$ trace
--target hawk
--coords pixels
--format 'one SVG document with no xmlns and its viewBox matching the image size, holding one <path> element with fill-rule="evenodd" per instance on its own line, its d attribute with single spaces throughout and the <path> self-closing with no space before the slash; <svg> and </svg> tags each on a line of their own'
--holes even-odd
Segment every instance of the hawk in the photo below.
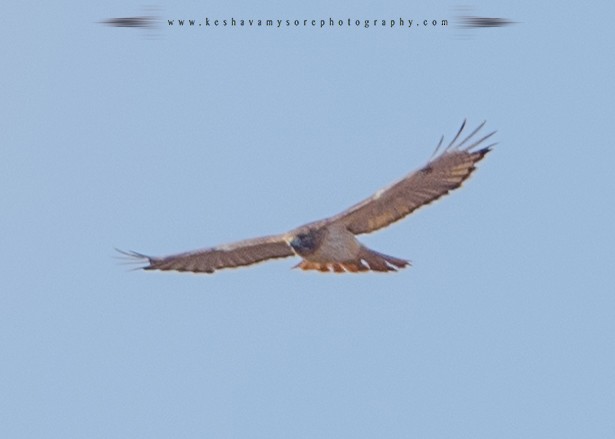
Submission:
<svg viewBox="0 0 615 439">
<path fill-rule="evenodd" d="M 367 199 L 332 217 L 309 223 L 283 234 L 261 237 L 194 251 L 160 257 L 154 257 L 135 252 L 118 251 L 134 260 L 145 264 L 141 269 L 202 273 L 211 273 L 221 269 L 245 266 L 271 259 L 297 255 L 303 260 L 295 266 L 304 270 L 317 270 L 321 272 L 350 273 L 373 271 L 378 272 L 392 272 L 410 265 L 408 260 L 392 257 L 367 248 L 356 239 L 356 235 L 372 232 L 387 226 L 405 217 L 420 207 L 430 203 L 462 185 L 475 169 L 476 164 L 491 150 L 495 143 L 477 148 L 493 135 L 495 131 L 475 140 L 475 136 L 485 124 L 485 121 L 460 141 L 466 122 L 465 120 L 456 135 L 445 149 L 437 156 L 443 141 L 442 137 L 428 163 L 390 186 L 383 188 Z"/>
</svg>

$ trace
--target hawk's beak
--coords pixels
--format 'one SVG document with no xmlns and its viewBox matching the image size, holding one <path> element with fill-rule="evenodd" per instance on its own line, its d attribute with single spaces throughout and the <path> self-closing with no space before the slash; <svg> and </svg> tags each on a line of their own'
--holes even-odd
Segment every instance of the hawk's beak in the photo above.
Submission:
<svg viewBox="0 0 615 439">
<path fill-rule="evenodd" d="M 289 234 L 285 236 L 284 235 L 284 239 L 289 246 L 295 251 L 296 251 L 296 247 L 299 245 L 299 241 L 298 239 L 295 235 Z"/>
<path fill-rule="evenodd" d="M 296 249 L 301 246 L 301 242 L 297 237 L 293 237 L 289 240 L 288 241 L 289 245 L 294 249 Z"/>
</svg>

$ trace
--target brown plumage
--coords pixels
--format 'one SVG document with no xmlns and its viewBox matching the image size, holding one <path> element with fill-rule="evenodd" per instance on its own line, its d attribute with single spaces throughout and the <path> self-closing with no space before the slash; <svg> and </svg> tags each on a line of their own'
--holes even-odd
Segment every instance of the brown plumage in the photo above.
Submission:
<svg viewBox="0 0 615 439">
<path fill-rule="evenodd" d="M 408 265 L 409 261 L 382 254 L 363 246 L 354 235 L 373 232 L 401 219 L 420 207 L 430 203 L 462 185 L 475 169 L 475 165 L 491 150 L 495 143 L 475 149 L 496 132 L 488 134 L 477 140 L 473 139 L 486 122 L 481 124 L 461 141 L 460 137 L 465 125 L 465 120 L 456 136 L 440 154 L 436 155 L 443 142 L 442 137 L 431 159 L 424 167 L 408 175 L 392 185 L 377 192 L 371 197 L 332 217 L 304 225 L 284 234 L 251 239 L 206 249 L 163 257 L 153 257 L 134 252 L 119 251 L 134 260 L 146 263 L 145 270 L 172 270 L 185 272 L 210 273 L 220 269 L 249 265 L 270 259 L 299 255 L 303 259 L 296 267 L 303 269 L 337 273 L 374 271 L 381 272 L 395 271 Z"/>
</svg>

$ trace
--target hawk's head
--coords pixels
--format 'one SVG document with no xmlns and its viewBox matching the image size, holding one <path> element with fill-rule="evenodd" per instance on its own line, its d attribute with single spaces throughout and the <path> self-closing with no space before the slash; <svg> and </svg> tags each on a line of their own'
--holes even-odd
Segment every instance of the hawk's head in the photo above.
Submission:
<svg viewBox="0 0 615 439">
<path fill-rule="evenodd" d="M 296 253 L 300 256 L 305 256 L 310 254 L 314 252 L 319 244 L 318 232 L 313 230 L 309 230 L 305 231 L 302 231 L 294 235 L 292 239 L 289 242 L 290 245 Z"/>
</svg>

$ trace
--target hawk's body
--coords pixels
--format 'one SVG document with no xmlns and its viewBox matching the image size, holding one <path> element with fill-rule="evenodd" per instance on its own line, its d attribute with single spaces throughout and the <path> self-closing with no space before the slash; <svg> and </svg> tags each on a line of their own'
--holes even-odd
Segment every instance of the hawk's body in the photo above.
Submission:
<svg viewBox="0 0 615 439">
<path fill-rule="evenodd" d="M 333 222 L 328 224 L 321 222 L 317 222 L 299 228 L 284 236 L 297 255 L 301 256 L 303 260 L 297 267 L 307 270 L 331 271 L 338 272 L 354 272 L 371 270 L 376 271 L 394 271 L 395 267 L 403 269 L 410 262 L 384 255 L 369 249 L 362 245 L 342 222 Z M 304 243 L 304 235 L 309 240 L 314 237 L 314 243 Z"/>
<path fill-rule="evenodd" d="M 494 144 L 473 151 L 479 145 L 494 134 L 493 132 L 472 143 L 470 139 L 482 128 L 484 122 L 463 140 L 456 144 L 465 125 L 465 121 L 458 133 L 445 150 L 422 168 L 336 216 L 304 225 L 285 234 L 252 239 L 202 250 L 163 257 L 152 257 L 133 252 L 122 252 L 129 256 L 148 263 L 145 270 L 169 270 L 212 273 L 218 269 L 244 266 L 270 259 L 297 255 L 304 259 L 296 266 L 305 270 L 344 272 L 375 271 L 395 271 L 408 265 L 408 261 L 378 253 L 362 245 L 354 236 L 380 229 L 406 216 L 416 209 L 437 199 L 461 185 L 475 169 L 475 164 L 486 155 Z M 435 151 L 440 148 L 443 138 Z"/>
</svg>

